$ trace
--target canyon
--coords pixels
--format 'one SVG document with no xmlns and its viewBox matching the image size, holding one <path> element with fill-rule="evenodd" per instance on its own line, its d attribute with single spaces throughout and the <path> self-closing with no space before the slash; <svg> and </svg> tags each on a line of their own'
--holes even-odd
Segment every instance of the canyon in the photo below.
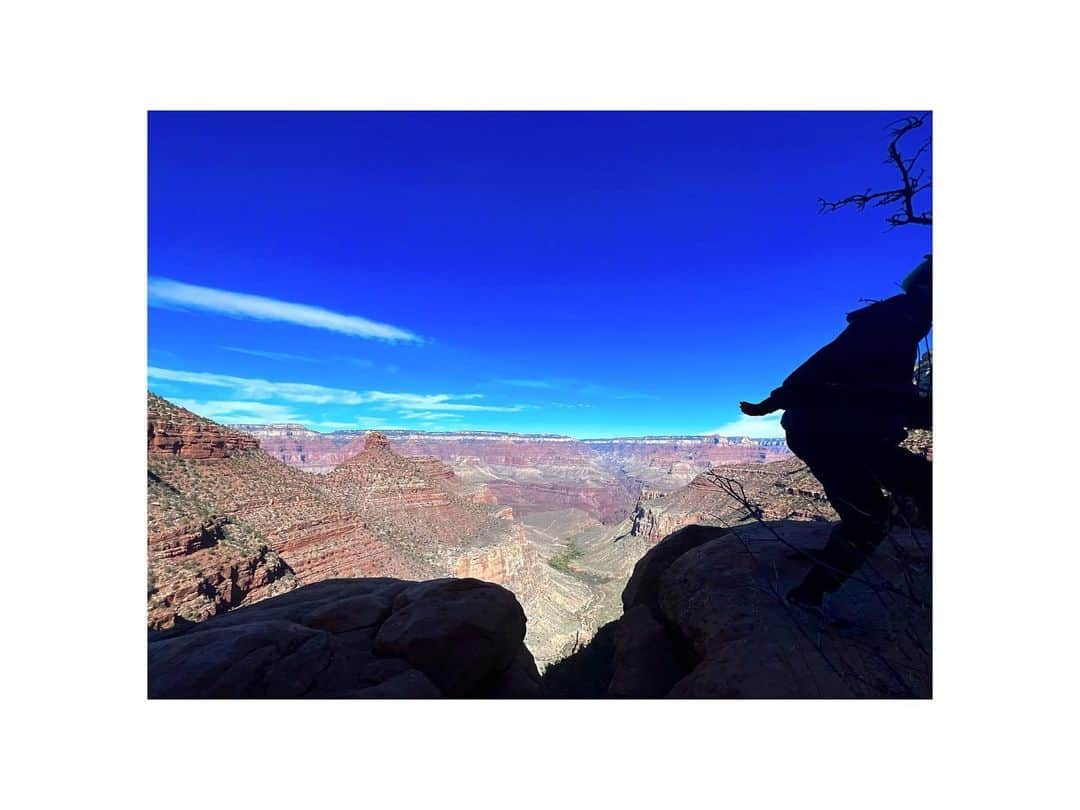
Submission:
<svg viewBox="0 0 1080 810">
<path fill-rule="evenodd" d="M 475 431 L 430 433 L 396 430 L 381 432 L 400 455 L 436 459 L 451 467 L 458 481 L 470 484 L 497 503 L 514 508 L 516 514 L 563 509 L 581 509 L 605 524 L 617 524 L 631 511 L 643 490 L 670 491 L 687 484 L 698 474 L 718 465 L 761 463 L 789 458 L 785 440 L 711 436 L 664 436 L 582 440 L 556 435 L 533 435 Z M 230 425 L 231 429 L 253 435 L 265 452 L 291 466 L 310 472 L 326 474 L 363 450 L 366 431 L 321 433 L 293 424 L 259 425 Z"/>
<path fill-rule="evenodd" d="M 148 628 L 154 634 L 177 633 L 226 614 L 328 581 L 390 578 L 403 583 L 453 578 L 493 583 L 510 591 L 528 617 L 522 643 L 540 672 L 577 653 L 625 614 L 624 591 L 637 563 L 667 537 L 691 525 L 727 528 L 767 522 L 804 532 L 825 530 L 835 517 L 818 482 L 781 440 L 686 436 L 578 440 L 567 437 L 474 432 L 426 433 L 405 431 L 317 433 L 296 425 L 218 425 L 148 392 Z M 929 435 L 911 434 L 909 447 L 932 457 Z"/>
<path fill-rule="evenodd" d="M 571 576 L 548 565 L 511 508 L 498 504 L 486 488 L 458 478 L 453 470 L 431 457 L 408 458 L 398 454 L 384 434 L 365 434 L 360 450 L 327 474 L 317 475 L 292 467 L 260 450 L 256 439 L 193 414 L 151 393 L 148 397 L 147 492 L 148 562 L 148 628 L 156 632 L 184 626 L 317 582 L 339 578 L 395 577 L 407 581 L 447 577 L 476 578 L 507 587 L 536 621 L 530 621 L 526 641 L 541 665 L 559 658 L 581 633 L 581 613 L 591 600 L 591 592 Z"/>
</svg>

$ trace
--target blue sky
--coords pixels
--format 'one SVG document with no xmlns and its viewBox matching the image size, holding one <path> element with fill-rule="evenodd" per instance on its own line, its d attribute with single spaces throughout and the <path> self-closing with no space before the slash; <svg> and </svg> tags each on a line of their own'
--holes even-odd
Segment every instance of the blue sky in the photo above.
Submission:
<svg viewBox="0 0 1080 810">
<path fill-rule="evenodd" d="M 853 113 L 151 113 L 149 127 L 149 389 L 220 422 L 299 422 L 315 429 L 382 428 L 547 432 L 586 437 L 657 434 L 783 435 L 776 419 L 742 419 L 736 403 L 764 396 L 811 353 L 838 333 L 861 299 L 888 297 L 930 246 L 929 228 L 911 226 L 887 231 L 882 209 L 818 215 L 817 200 L 895 184 L 894 172 L 882 162 L 893 112 Z"/>
</svg>

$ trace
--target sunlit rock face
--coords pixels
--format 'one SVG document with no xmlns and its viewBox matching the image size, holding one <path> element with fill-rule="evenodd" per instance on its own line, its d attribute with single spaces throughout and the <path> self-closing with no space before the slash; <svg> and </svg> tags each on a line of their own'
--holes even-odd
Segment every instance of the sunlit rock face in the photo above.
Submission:
<svg viewBox="0 0 1080 810">
<path fill-rule="evenodd" d="M 257 440 L 247 433 L 226 428 L 173 405 L 148 392 L 147 408 L 148 445 L 148 455 L 192 459 L 225 458 L 235 452 L 255 449 L 259 446 Z"/>
<path fill-rule="evenodd" d="M 525 605 L 537 602 L 553 571 L 526 540 L 524 527 L 515 521 L 512 509 L 495 503 L 490 491 L 459 480 L 448 466 L 433 457 L 410 459 L 397 454 L 385 435 L 374 433 L 363 437 L 364 447 L 328 475 L 314 475 L 284 464 L 252 444 L 252 436 L 232 431 L 153 396 L 148 413 L 148 626 L 155 630 L 202 620 L 303 585 L 332 578 L 386 576 L 419 580 L 442 576 L 479 577 L 511 589 Z M 163 451 L 158 437 L 164 435 L 193 436 L 215 452 L 191 455 Z M 561 645 L 573 628 L 565 619 L 544 630 L 539 622 L 529 639 L 541 649 Z"/>
</svg>

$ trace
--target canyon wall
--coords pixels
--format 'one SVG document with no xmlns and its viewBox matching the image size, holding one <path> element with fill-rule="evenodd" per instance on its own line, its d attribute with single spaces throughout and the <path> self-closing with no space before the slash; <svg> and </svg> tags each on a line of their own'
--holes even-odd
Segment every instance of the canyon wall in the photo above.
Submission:
<svg viewBox="0 0 1080 810">
<path fill-rule="evenodd" d="M 689 483 L 696 475 L 715 466 L 735 464 L 764 463 L 791 457 L 785 439 L 753 439 L 746 437 L 697 436 L 652 436 L 623 438 L 584 440 L 585 444 L 605 461 L 607 466 L 625 476 L 638 480 L 647 488 L 669 491 Z"/>
<path fill-rule="evenodd" d="M 296 586 L 332 578 L 384 576 L 421 579 L 470 571 L 485 572 L 490 580 L 511 588 L 525 601 L 541 589 L 548 567 L 524 546 L 524 532 L 506 508 L 491 504 L 490 494 L 457 479 L 452 470 L 432 458 L 413 461 L 397 455 L 384 435 L 363 435 L 364 447 L 328 475 L 312 475 L 286 465 L 257 448 L 252 437 L 208 421 L 151 394 L 148 398 L 148 624 L 154 628 L 169 627 L 177 621 L 194 622 Z"/>
</svg>

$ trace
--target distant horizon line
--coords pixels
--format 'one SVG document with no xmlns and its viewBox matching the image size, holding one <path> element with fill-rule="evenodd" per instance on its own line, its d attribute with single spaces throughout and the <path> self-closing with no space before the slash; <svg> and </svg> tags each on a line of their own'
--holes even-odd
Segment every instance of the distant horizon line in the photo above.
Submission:
<svg viewBox="0 0 1080 810">
<path fill-rule="evenodd" d="M 753 436 L 743 433 L 706 432 L 621 434 L 584 437 L 565 433 L 505 431 L 481 429 L 477 428 L 463 429 L 426 430 L 409 427 L 372 427 L 336 428 L 332 430 L 321 430 L 301 422 L 239 422 L 219 421 L 190 409 L 175 401 L 147 389 L 147 394 L 151 397 L 162 400 L 171 406 L 188 412 L 199 418 L 230 429 L 261 428 L 297 428 L 321 435 L 329 435 L 345 433 L 361 434 L 373 432 L 422 434 L 434 436 L 452 434 L 479 434 L 511 436 L 557 438 L 588 442 L 629 440 L 698 438 L 745 439 L 752 442 L 773 441 L 786 441 L 785 435 Z"/>
<path fill-rule="evenodd" d="M 434 435 L 461 434 L 473 434 L 538 438 L 548 438 L 569 439 L 577 441 L 608 441 L 652 439 L 709 438 L 722 439 L 745 439 L 752 442 L 769 441 L 787 441 L 784 435 L 753 437 L 743 434 L 697 433 L 661 433 L 627 434 L 592 437 L 583 437 L 562 433 L 506 431 L 480 429 L 440 430 L 426 430 L 411 428 L 359 428 L 344 428 L 327 431 L 319 430 L 298 422 L 263 423 L 243 422 L 222 423 L 228 428 L 242 430 L 254 428 L 298 428 L 322 435 L 380 433 L 386 434 L 399 433 Z"/>
</svg>

